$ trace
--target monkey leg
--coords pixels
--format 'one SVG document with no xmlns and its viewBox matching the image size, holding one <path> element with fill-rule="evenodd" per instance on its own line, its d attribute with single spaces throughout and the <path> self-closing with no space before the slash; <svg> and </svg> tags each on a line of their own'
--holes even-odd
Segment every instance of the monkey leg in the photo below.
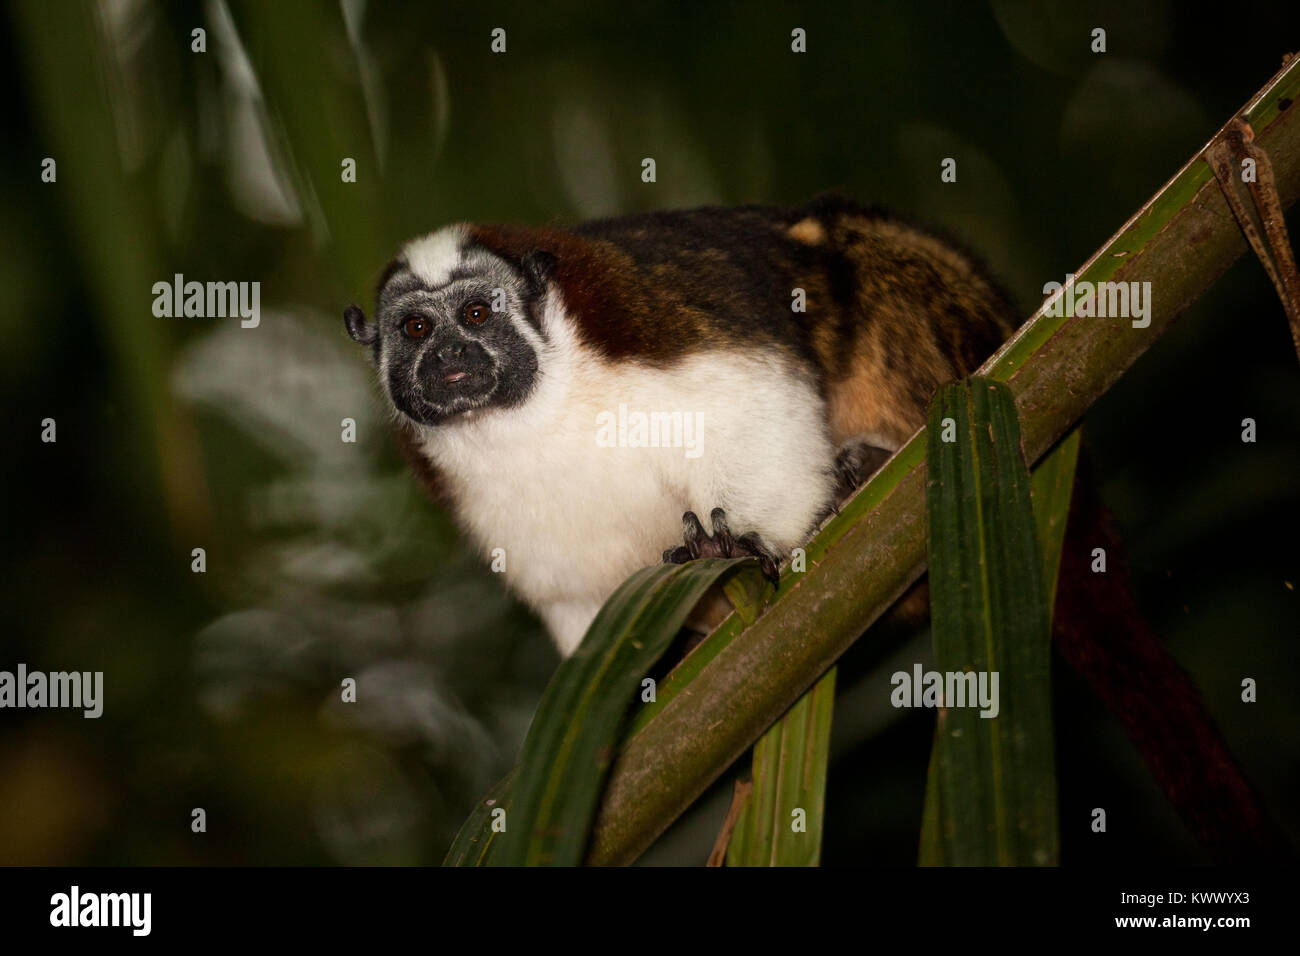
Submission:
<svg viewBox="0 0 1300 956">
<path fill-rule="evenodd" d="M 758 557 L 763 574 L 775 584 L 779 581 L 779 556 L 768 548 L 757 533 L 749 532 L 734 538 L 728 526 L 725 511 L 720 508 L 714 508 L 711 513 L 712 534 L 707 533 L 695 513 L 688 510 L 683 516 L 684 544 L 665 550 L 663 557 L 664 563 L 682 563 L 702 557 Z"/>
</svg>

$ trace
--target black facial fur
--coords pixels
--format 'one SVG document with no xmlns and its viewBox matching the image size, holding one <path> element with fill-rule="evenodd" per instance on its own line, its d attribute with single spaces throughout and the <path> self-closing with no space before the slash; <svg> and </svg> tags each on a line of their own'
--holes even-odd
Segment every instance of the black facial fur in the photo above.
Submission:
<svg viewBox="0 0 1300 956">
<path fill-rule="evenodd" d="M 400 258 L 389 265 L 379 287 L 375 325 L 366 324 L 360 309 L 352 305 L 344 314 L 349 333 L 356 342 L 373 346 L 382 384 L 396 409 L 419 424 L 437 426 L 474 410 L 514 406 L 525 400 L 535 385 L 539 361 L 534 344 L 521 330 L 522 324 L 541 329 L 535 306 L 544 292 L 555 258 L 542 252 L 515 264 L 481 249 L 469 248 L 445 282 L 431 287 Z M 475 303 L 486 308 L 474 314 Z M 487 315 L 477 322 L 471 315 Z"/>
</svg>

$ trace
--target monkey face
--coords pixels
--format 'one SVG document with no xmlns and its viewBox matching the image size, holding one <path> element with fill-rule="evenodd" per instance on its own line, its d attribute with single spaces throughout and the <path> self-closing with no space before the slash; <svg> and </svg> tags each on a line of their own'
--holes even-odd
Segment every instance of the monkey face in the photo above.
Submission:
<svg viewBox="0 0 1300 956">
<path fill-rule="evenodd" d="M 435 263 L 419 243 L 429 243 L 441 233 L 409 245 L 381 279 L 375 325 L 367 324 L 360 310 L 353 305 L 345 313 L 345 321 L 353 340 L 373 347 L 381 382 L 394 408 L 418 424 L 439 426 L 475 410 L 515 406 L 527 398 L 537 378 L 539 350 L 545 342 L 536 309 L 546 283 L 533 264 L 513 263 L 483 249 L 443 243 Z"/>
</svg>

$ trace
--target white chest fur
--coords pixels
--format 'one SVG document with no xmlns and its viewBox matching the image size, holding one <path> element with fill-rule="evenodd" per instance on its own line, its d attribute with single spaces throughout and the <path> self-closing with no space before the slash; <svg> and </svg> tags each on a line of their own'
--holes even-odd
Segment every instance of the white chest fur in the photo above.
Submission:
<svg viewBox="0 0 1300 956">
<path fill-rule="evenodd" d="M 636 569 L 659 562 L 664 549 L 681 543 L 681 513 L 693 509 L 704 521 L 715 506 L 725 509 L 734 534 L 757 531 L 771 548 L 783 554 L 799 545 L 831 495 L 833 450 L 817 391 L 775 353 L 726 351 L 703 352 L 669 368 L 606 361 L 580 346 L 554 300 L 543 316 L 549 339 L 539 355 L 540 382 L 525 404 L 517 408 L 492 410 L 423 432 L 423 449 L 447 479 L 461 519 L 485 555 L 503 549 L 507 582 L 544 617 L 562 653 L 572 653 L 602 602 Z"/>
</svg>

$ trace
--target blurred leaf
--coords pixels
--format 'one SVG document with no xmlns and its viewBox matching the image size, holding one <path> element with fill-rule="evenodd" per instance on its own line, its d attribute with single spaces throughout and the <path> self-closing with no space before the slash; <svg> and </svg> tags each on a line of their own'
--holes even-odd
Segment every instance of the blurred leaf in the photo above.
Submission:
<svg viewBox="0 0 1300 956">
<path fill-rule="evenodd" d="M 1116 42 L 1114 25 L 1123 20 L 1122 46 L 1125 55 L 1159 57 L 1171 40 L 1171 7 L 1167 0 L 1151 0 L 1138 4 L 1125 0 L 1094 0 L 1086 4 L 1065 0 L 991 0 L 990 8 L 1006 39 L 1017 52 L 1042 69 L 1062 76 L 1077 77 L 1096 57 L 1092 32 L 1097 27 L 1106 28 L 1111 34 L 1108 41 Z"/>
<path fill-rule="evenodd" d="M 298 194 L 306 199 L 318 242 L 325 241 L 330 268 L 320 274 L 335 301 L 367 290 L 396 241 L 388 208 L 381 200 L 380 148 L 374 139 L 363 90 L 364 62 L 352 59 L 343 70 L 334 54 L 336 43 L 345 42 L 347 31 L 342 11 L 303 0 L 284 0 L 278 4 L 239 3 L 235 20 L 257 43 L 249 49 L 280 149 L 288 157 Z M 357 160 L 356 182 L 343 182 L 340 163 L 346 158 Z M 379 83 L 377 76 L 367 82 Z"/>
<path fill-rule="evenodd" d="M 78 246 L 61 268 L 64 275 L 83 270 L 96 307 L 91 314 L 100 324 L 125 405 L 120 441 L 133 447 L 122 454 L 154 461 L 157 469 L 143 472 L 150 486 L 140 489 L 139 502 L 150 503 L 160 490 L 176 539 L 209 531 L 211 518 L 192 422 L 168 390 L 166 371 L 171 324 L 152 315 L 153 283 L 171 278 L 161 259 L 155 214 L 146 180 L 123 170 L 124 160 L 138 165 L 145 145 L 135 126 L 122 118 L 128 108 L 118 85 L 105 87 L 95 66 L 129 72 L 117 59 L 126 55 L 106 23 L 56 4 L 29 2 L 14 7 L 15 28 L 29 63 L 34 103 L 41 120 L 43 146 L 57 162 L 57 195 Z"/>
</svg>

